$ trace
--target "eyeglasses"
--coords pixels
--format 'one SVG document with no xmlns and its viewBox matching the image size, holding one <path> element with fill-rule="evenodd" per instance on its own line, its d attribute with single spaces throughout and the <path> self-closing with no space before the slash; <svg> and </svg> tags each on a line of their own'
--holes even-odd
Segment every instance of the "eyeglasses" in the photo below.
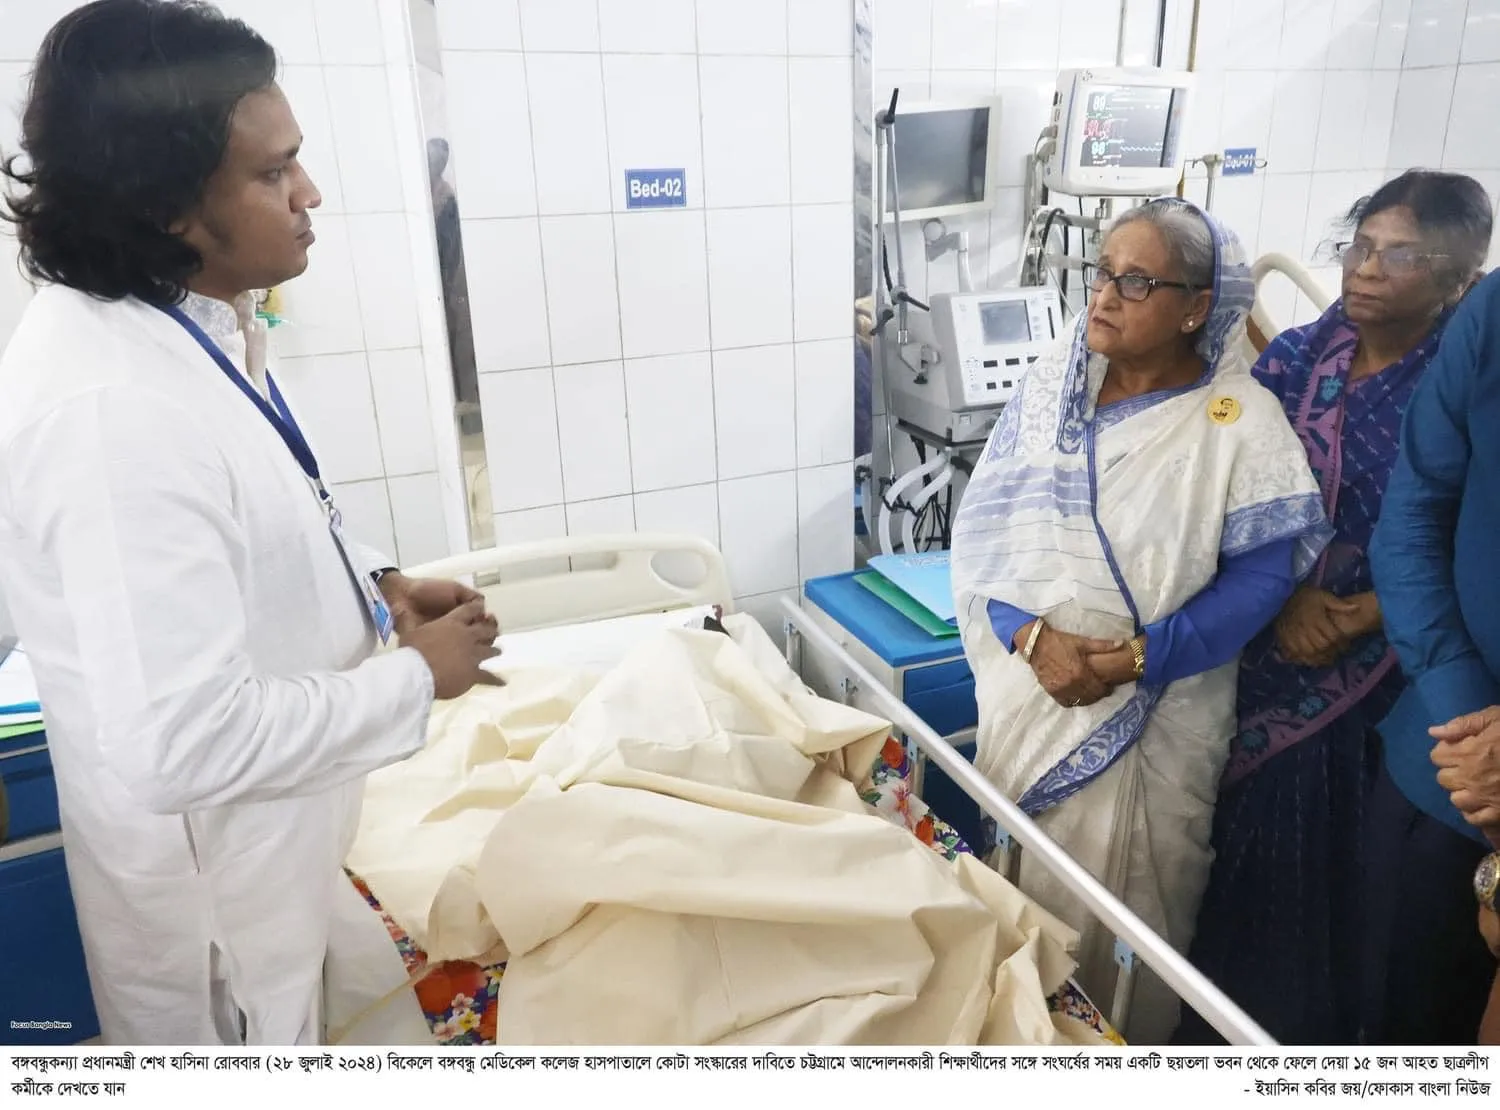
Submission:
<svg viewBox="0 0 1500 1110">
<path fill-rule="evenodd" d="M 1343 268 L 1347 272 L 1357 271 L 1371 258 L 1377 258 L 1383 270 L 1390 275 L 1403 276 L 1429 269 L 1433 261 L 1447 259 L 1447 255 L 1423 251 L 1414 246 L 1400 245 L 1382 249 L 1375 248 L 1367 243 L 1354 242 L 1338 244 L 1336 249 Z"/>
<path fill-rule="evenodd" d="M 1190 291 L 1194 288 L 1187 283 L 1168 280 L 1134 273 L 1117 276 L 1105 267 L 1085 263 L 1084 270 L 1091 292 L 1101 293 L 1107 285 L 1113 284 L 1122 299 L 1134 302 L 1145 301 L 1157 288 L 1168 288 Z"/>
</svg>

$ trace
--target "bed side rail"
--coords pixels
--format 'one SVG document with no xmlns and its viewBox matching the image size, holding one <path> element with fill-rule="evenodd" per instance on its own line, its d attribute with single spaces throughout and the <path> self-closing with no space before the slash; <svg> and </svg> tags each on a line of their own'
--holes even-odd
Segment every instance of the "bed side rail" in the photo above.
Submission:
<svg viewBox="0 0 1500 1110">
<path fill-rule="evenodd" d="M 1063 882 L 1116 937 L 1115 954 L 1119 970 L 1109 1020 L 1128 1039 L 1129 1013 L 1138 963 L 1145 963 L 1187 1004 L 1234 1046 L 1275 1045 L 1275 1041 L 1187 960 L 1105 888 L 951 746 L 863 668 L 791 598 L 783 600 L 788 661 L 800 675 L 804 642 L 822 654 L 833 655 L 876 712 L 917 745 L 921 753 L 941 767 L 996 825 L 1007 875 L 1013 882 L 1019 871 L 1020 852 L 1026 851 Z"/>
</svg>

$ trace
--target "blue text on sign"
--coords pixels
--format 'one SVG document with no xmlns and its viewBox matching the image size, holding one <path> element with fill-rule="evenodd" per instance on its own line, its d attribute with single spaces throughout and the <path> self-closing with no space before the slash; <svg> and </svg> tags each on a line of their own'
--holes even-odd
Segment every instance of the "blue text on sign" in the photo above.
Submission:
<svg viewBox="0 0 1500 1110">
<path fill-rule="evenodd" d="M 1222 176 L 1234 176 L 1253 175 L 1257 167 L 1257 152 L 1255 148 L 1225 149 L 1222 170 Z"/>
<path fill-rule="evenodd" d="M 626 209 L 686 207 L 686 177 L 684 169 L 667 169 L 663 170 L 626 170 Z"/>
</svg>

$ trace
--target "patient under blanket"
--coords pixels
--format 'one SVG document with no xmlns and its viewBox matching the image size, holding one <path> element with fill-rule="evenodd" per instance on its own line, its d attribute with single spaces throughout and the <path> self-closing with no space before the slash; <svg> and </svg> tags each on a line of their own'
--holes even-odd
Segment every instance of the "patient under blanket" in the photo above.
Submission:
<svg viewBox="0 0 1500 1110">
<path fill-rule="evenodd" d="M 862 801 L 856 789 L 889 738 L 887 723 L 808 693 L 755 622 L 730 616 L 722 632 L 688 629 L 661 631 L 602 675 L 557 669 L 508 670 L 508 685 L 436 707 L 426 750 L 371 777 L 351 868 L 431 960 L 510 960 L 499 990 L 498 1044 L 708 1045 L 1011 1044 L 1101 1043 L 1092 1030 L 1049 1013 L 1048 1001 L 1072 971 L 1070 932 L 967 853 L 948 861 Z"/>
</svg>

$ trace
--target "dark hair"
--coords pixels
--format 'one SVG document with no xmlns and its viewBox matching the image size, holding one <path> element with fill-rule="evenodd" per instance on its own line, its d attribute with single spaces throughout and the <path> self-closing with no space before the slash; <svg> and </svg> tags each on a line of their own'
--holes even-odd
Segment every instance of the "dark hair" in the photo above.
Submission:
<svg viewBox="0 0 1500 1110">
<path fill-rule="evenodd" d="M 22 123 L 21 152 L 0 163 L 0 175 L 25 189 L 7 196 L 0 217 L 16 225 L 23 266 L 33 278 L 68 286 L 109 301 L 132 295 L 157 305 L 181 300 L 186 281 L 203 266 L 199 252 L 167 229 L 194 210 L 225 153 L 233 111 L 244 96 L 274 83 L 277 63 L 273 48 L 245 24 L 198 0 L 96 0 L 61 19 L 46 36 L 36 61 Z"/>
<path fill-rule="evenodd" d="M 1381 212 L 1400 207 L 1409 208 L 1422 231 L 1440 239 L 1450 256 L 1450 267 L 1454 281 L 1464 281 L 1482 267 L 1488 255 L 1494 220 L 1491 200 L 1482 185 L 1471 177 L 1452 173 L 1412 169 L 1386 183 L 1372 194 L 1356 202 L 1346 215 L 1346 226 L 1356 229 L 1367 219 Z"/>
</svg>

